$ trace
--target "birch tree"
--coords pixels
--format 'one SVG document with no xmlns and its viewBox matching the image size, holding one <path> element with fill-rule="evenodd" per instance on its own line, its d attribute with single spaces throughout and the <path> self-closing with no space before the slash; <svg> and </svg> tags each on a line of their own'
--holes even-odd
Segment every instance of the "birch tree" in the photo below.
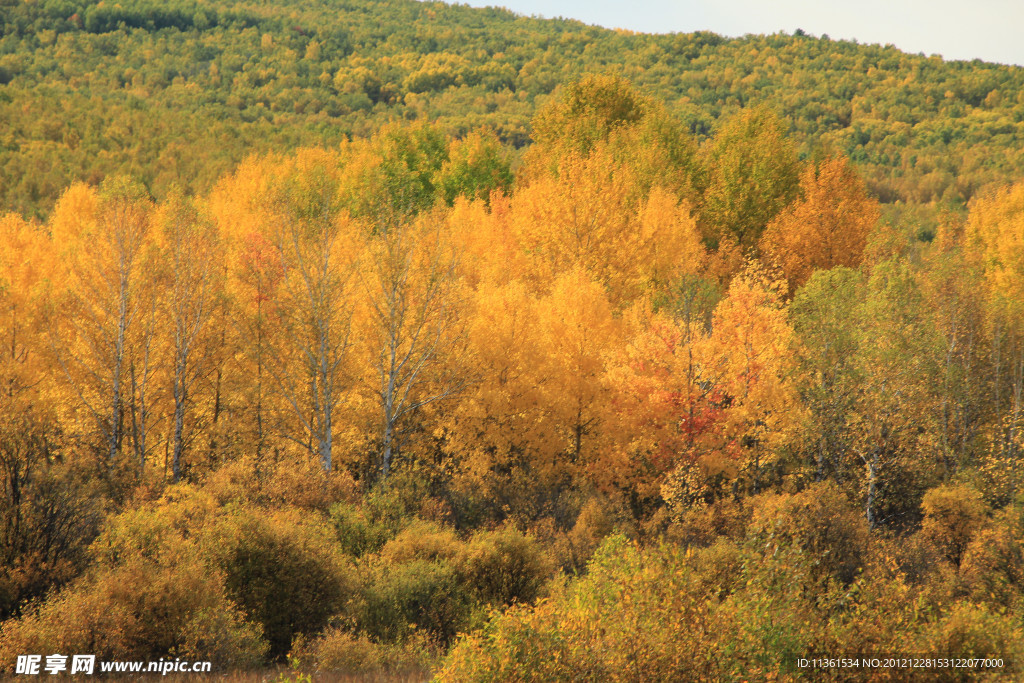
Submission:
<svg viewBox="0 0 1024 683">
<path fill-rule="evenodd" d="M 459 313 L 461 302 L 457 272 L 458 259 L 454 247 L 444 236 L 439 215 L 428 214 L 415 223 L 394 225 L 380 232 L 370 247 L 362 282 L 367 309 L 365 334 L 374 396 L 380 407 L 380 477 L 385 481 L 391 472 L 395 455 L 405 443 L 411 428 L 411 417 L 423 407 L 452 396 L 463 387 L 464 382 L 450 361 L 463 342 L 463 331 Z"/>
<path fill-rule="evenodd" d="M 218 303 L 220 281 L 218 240 L 213 225 L 204 220 L 188 200 L 175 196 L 168 200 L 158 213 L 156 220 L 166 287 L 161 304 L 161 318 L 166 321 L 171 360 L 170 376 L 173 411 L 171 438 L 171 465 L 173 481 L 178 482 L 182 473 L 182 461 L 188 438 L 186 427 L 194 404 L 193 391 L 209 370 L 210 350 L 207 337 L 211 331 L 211 320 Z"/>
<path fill-rule="evenodd" d="M 340 401 L 350 385 L 350 375 L 346 364 L 349 355 L 355 269 L 362 246 L 362 230 L 340 208 L 336 167 L 324 153 L 308 151 L 299 155 L 279 180 L 273 197 L 271 239 L 281 264 L 281 280 L 270 303 L 281 332 L 267 349 L 272 361 L 268 366 L 285 404 L 290 408 L 304 438 L 292 433 L 285 436 L 308 447 L 317 456 L 324 471 L 329 473 L 333 466 L 335 418 Z"/>
<path fill-rule="evenodd" d="M 64 263 L 64 288 L 57 293 L 58 308 L 50 323 L 50 344 L 67 381 L 99 429 L 108 461 L 112 461 L 122 452 L 126 401 L 137 409 L 134 438 L 144 446 L 148 424 L 144 402 L 151 370 L 147 356 L 148 326 L 145 280 L 153 270 L 147 266 L 151 206 L 142 188 L 126 178 L 108 179 L 98 192 L 79 184 L 69 189 L 55 208 L 51 231 Z M 142 396 L 142 406 L 136 405 L 136 398 Z M 134 382 L 129 370 L 136 367 Z"/>
</svg>

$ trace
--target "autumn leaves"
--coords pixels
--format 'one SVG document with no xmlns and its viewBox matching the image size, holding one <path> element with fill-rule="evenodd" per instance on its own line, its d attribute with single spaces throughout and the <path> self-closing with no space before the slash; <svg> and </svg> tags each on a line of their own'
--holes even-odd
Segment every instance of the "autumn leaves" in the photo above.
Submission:
<svg viewBox="0 0 1024 683">
<path fill-rule="evenodd" d="M 7 298 L 38 291 L 36 300 L 10 302 L 29 316 L 9 333 L 13 346 L 33 346 L 34 402 L 56 405 L 60 433 L 111 463 L 128 454 L 140 474 L 162 460 L 172 481 L 238 459 L 315 458 L 324 471 L 342 470 L 367 483 L 386 478 L 396 467 L 427 466 L 463 487 L 492 487 L 510 472 L 555 487 L 578 481 L 615 496 L 638 490 L 656 500 L 669 472 L 681 467 L 727 471 L 734 488 L 758 492 L 763 473 L 795 437 L 801 414 L 793 381 L 794 333 L 786 310 L 791 292 L 817 269 L 857 265 L 878 211 L 844 160 L 801 166 L 777 119 L 761 109 L 741 115 L 701 150 L 661 107 L 612 77 L 592 77 L 572 85 L 537 116 L 537 142 L 524 157 L 513 188 L 510 159 L 493 138 L 479 132 L 452 142 L 428 126 L 392 126 L 335 150 L 312 150 L 247 160 L 205 197 L 170 196 L 157 205 L 128 180 L 110 180 L 97 190 L 79 184 L 67 190 L 48 225 L 33 228 L 8 217 L 13 245 L 41 265 L 35 275 L 7 267 L 4 280 L 37 279 L 5 290 Z"/>
</svg>

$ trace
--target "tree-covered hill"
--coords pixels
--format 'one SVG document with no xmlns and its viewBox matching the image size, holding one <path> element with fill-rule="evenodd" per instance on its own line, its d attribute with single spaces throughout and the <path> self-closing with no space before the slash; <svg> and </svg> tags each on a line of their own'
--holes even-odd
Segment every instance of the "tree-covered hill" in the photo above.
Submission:
<svg viewBox="0 0 1024 683">
<path fill-rule="evenodd" d="M 157 1 L 0 0 L 0 207 L 28 215 L 47 215 L 59 193 L 75 179 L 95 181 L 118 171 L 139 177 L 158 198 L 174 184 L 186 191 L 203 191 L 248 154 L 308 145 L 332 145 L 347 136 L 366 136 L 390 119 L 426 119 L 457 135 L 481 127 L 492 127 L 505 142 L 520 148 L 530 142 L 529 122 L 537 106 L 560 85 L 585 72 L 617 71 L 666 105 L 700 141 L 706 139 L 721 117 L 748 105 L 766 103 L 787 118 L 804 155 L 837 150 L 858 164 L 872 191 L 884 202 L 964 204 L 981 185 L 1021 176 L 1024 161 L 1024 69 L 979 62 L 947 62 L 886 47 L 797 35 L 750 36 L 729 40 L 710 33 L 647 35 L 601 29 L 572 21 L 526 18 L 504 11 L 408 0 L 274 1 L 187 0 Z"/>
</svg>

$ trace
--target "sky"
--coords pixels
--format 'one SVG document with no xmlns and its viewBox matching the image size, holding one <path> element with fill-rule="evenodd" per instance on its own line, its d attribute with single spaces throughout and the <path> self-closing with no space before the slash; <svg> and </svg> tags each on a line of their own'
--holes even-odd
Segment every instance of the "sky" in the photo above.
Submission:
<svg viewBox="0 0 1024 683">
<path fill-rule="evenodd" d="M 1024 66 L 1024 0 L 630 0 L 461 0 L 466 4 L 478 7 L 502 6 L 520 14 L 578 19 L 584 23 L 651 33 L 686 32 L 706 30 L 728 36 L 741 36 L 748 33 L 792 33 L 798 28 L 816 36 L 827 34 L 834 39 L 856 40 L 862 43 L 892 44 L 906 52 L 942 55 L 945 59 L 967 60 L 976 59 Z"/>
</svg>

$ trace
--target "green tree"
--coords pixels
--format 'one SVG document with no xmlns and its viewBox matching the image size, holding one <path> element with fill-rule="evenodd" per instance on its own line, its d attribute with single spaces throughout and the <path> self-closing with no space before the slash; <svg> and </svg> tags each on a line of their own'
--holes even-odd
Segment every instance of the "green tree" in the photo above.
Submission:
<svg viewBox="0 0 1024 683">
<path fill-rule="evenodd" d="M 773 218 L 798 195 L 800 167 L 794 144 L 787 137 L 788 125 L 768 108 L 761 107 L 742 111 L 724 124 L 704 152 L 706 174 L 706 189 L 699 217 L 705 239 L 713 248 L 726 238 L 732 239 L 745 251 L 754 251 L 765 228 Z"/>
</svg>

